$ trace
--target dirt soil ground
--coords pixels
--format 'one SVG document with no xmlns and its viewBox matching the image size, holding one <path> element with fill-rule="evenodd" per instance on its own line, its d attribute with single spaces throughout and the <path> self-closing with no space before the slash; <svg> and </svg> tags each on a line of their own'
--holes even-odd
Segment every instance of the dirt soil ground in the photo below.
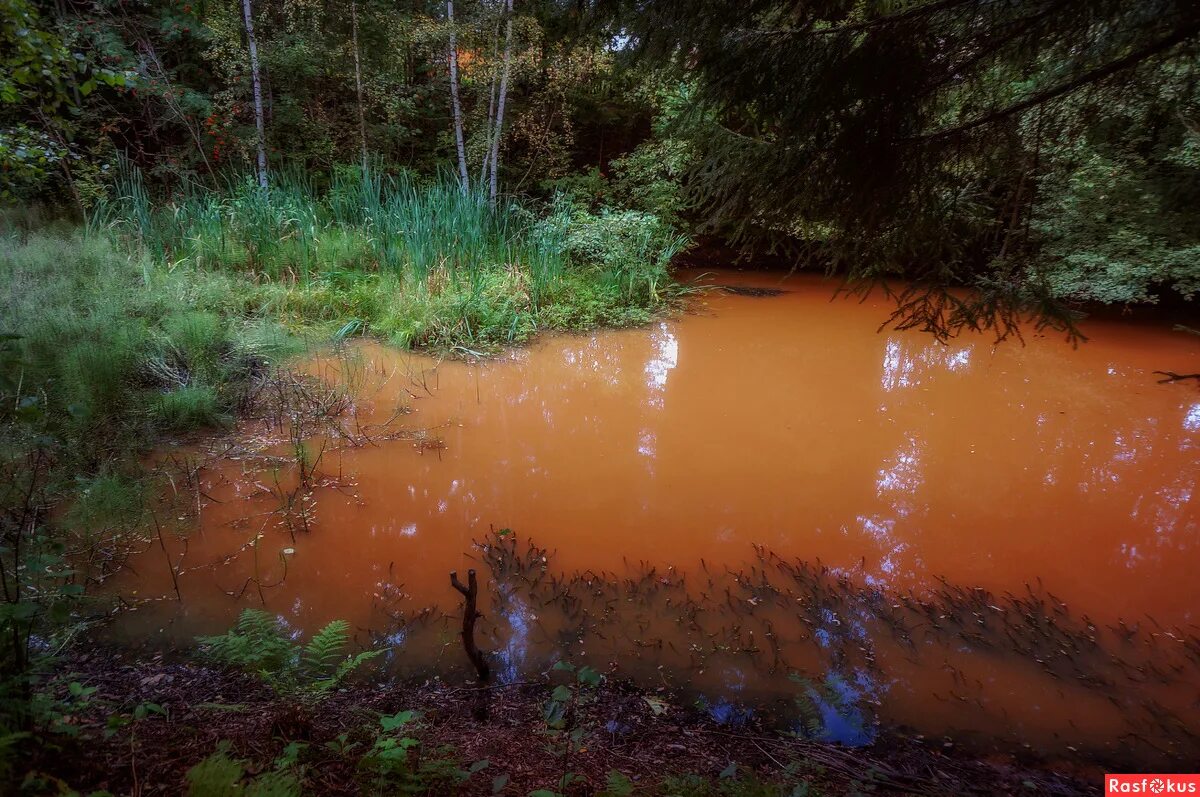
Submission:
<svg viewBox="0 0 1200 797">
<path fill-rule="evenodd" d="M 307 741 L 310 753 L 304 781 L 305 794 L 350 795 L 361 793 L 364 779 L 357 760 L 378 727 L 378 715 L 411 709 L 421 713 L 418 727 L 409 734 L 420 738 L 422 751 L 444 748 L 464 767 L 486 758 L 488 769 L 456 789 L 459 794 L 491 794 L 495 776 L 509 776 L 503 795 L 526 795 L 532 790 L 553 788 L 562 772 L 562 759 L 549 751 L 542 711 L 552 688 L 544 682 L 487 688 L 487 721 L 476 720 L 478 689 L 441 682 L 353 685 L 334 693 L 313 710 L 303 711 L 280 701 L 270 690 L 251 677 L 193 664 L 134 658 L 112 650 L 94 649 L 65 657 L 56 675 L 58 692 L 74 681 L 97 690 L 65 720 L 79 729 L 76 737 L 48 736 L 24 767 L 85 793 L 96 790 L 135 795 L 174 795 L 187 793 L 186 771 L 227 739 L 234 755 L 252 761 L 250 769 L 269 768 L 289 741 Z M 719 788 L 732 762 L 740 776 L 778 784 L 810 784 L 810 794 L 908 794 L 931 795 L 999 794 L 1077 795 L 1098 794 L 1099 773 L 1067 770 L 1068 764 L 995 757 L 983 760 L 956 749 L 895 734 L 887 735 L 871 747 L 855 748 L 794 738 L 765 726 L 753 718 L 737 727 L 715 723 L 707 712 L 673 702 L 670 695 L 640 691 L 626 684 L 605 680 L 587 710 L 586 733 L 569 767 L 582 778 L 568 789 L 570 794 L 591 795 L 602 789 L 610 771 L 616 770 L 633 780 L 638 793 L 661 794 L 658 785 L 664 775 L 691 773 L 707 778 Z M 164 708 L 106 735 L 110 715 L 131 713 L 139 703 L 153 703 Z M 324 746 L 341 735 L 364 742 L 351 754 L 340 754 Z"/>
</svg>

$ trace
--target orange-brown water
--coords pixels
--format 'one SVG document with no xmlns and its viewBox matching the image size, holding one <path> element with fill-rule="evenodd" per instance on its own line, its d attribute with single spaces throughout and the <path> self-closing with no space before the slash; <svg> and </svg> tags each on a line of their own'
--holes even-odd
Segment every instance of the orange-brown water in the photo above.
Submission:
<svg viewBox="0 0 1200 797">
<path fill-rule="evenodd" d="M 685 686 L 725 719 L 765 709 L 820 736 L 864 742 L 882 723 L 1010 750 L 1024 743 L 1048 753 L 1136 761 L 1200 757 L 1199 545 L 1200 393 L 1194 382 L 1158 384 L 1152 370 L 1194 371 L 1200 362 L 1200 339 L 1156 325 L 1096 321 L 1083 325 L 1091 340 L 1075 349 L 1058 337 L 1026 336 L 1026 345 L 970 335 L 944 346 L 921 334 L 875 331 L 889 309 L 884 301 L 830 301 L 832 285 L 814 279 L 716 274 L 716 282 L 783 288 L 777 297 L 708 294 L 689 314 L 642 329 L 548 338 L 497 359 L 476 363 L 441 361 L 366 344 L 314 362 L 312 372 L 353 383 L 356 399 L 341 436 L 328 437 L 310 489 L 301 488 L 284 446 L 215 458 L 198 472 L 199 518 L 185 540 L 169 539 L 183 600 L 177 602 L 161 550 L 147 550 L 116 588 L 145 602 L 117 623 L 126 638 L 184 641 L 228 627 L 242 607 L 264 605 L 293 628 L 310 631 L 335 618 L 349 619 L 362 641 L 388 645 L 397 668 L 453 670 L 463 665 L 448 571 L 477 567 L 487 583 L 482 639 L 503 678 L 534 678 L 554 656 L 567 655 L 654 685 Z"/>
</svg>

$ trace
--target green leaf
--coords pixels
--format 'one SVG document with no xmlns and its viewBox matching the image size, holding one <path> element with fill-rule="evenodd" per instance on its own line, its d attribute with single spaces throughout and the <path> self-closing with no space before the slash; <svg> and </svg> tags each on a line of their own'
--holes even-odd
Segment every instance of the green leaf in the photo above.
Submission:
<svg viewBox="0 0 1200 797">
<path fill-rule="evenodd" d="M 602 677 L 600 673 L 590 666 L 584 666 L 578 671 L 577 678 L 578 682 L 585 685 L 594 687 L 600 684 Z"/>
<path fill-rule="evenodd" d="M 84 687 L 80 682 L 70 682 L 68 686 L 69 693 L 74 697 L 84 699 L 90 696 L 97 691 L 98 687 Z"/>
<path fill-rule="evenodd" d="M 549 727 L 556 728 L 560 727 L 564 720 L 565 716 L 564 704 L 559 701 L 552 700 L 548 701 L 544 709 L 544 720 Z"/>
<path fill-rule="evenodd" d="M 494 777 L 492 783 L 492 795 L 499 794 L 506 787 L 509 781 L 509 775 L 506 773 Z"/>
<path fill-rule="evenodd" d="M 308 745 L 307 743 L 296 741 L 292 741 L 284 747 L 280 754 L 276 759 L 273 766 L 277 770 L 285 770 L 295 766 L 298 762 L 301 754 L 307 749 Z"/>
<path fill-rule="evenodd" d="M 405 710 L 391 716 L 384 716 L 380 718 L 380 724 L 384 732 L 392 732 L 401 728 L 413 720 L 416 715 L 414 711 L 410 710 Z"/>
<path fill-rule="evenodd" d="M 609 797 L 630 797 L 633 793 L 634 788 L 632 780 L 620 772 L 612 769 L 607 776 L 605 791 Z"/>
<path fill-rule="evenodd" d="M 719 774 L 719 778 L 724 779 L 736 778 L 737 768 L 736 762 L 732 762 Z"/>
<path fill-rule="evenodd" d="M 570 701 L 572 697 L 572 692 L 567 686 L 559 685 L 552 691 L 551 698 L 553 700 L 561 703 Z"/>
</svg>

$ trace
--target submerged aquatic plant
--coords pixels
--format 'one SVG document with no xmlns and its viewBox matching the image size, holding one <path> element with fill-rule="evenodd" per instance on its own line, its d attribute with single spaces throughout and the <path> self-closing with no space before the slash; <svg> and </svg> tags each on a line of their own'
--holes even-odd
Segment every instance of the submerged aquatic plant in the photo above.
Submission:
<svg viewBox="0 0 1200 797">
<path fill-rule="evenodd" d="M 552 552 L 513 535 L 494 533 L 476 545 L 491 573 L 494 634 L 521 640 L 521 645 L 600 664 L 617 660 L 629 671 L 641 660 L 656 679 L 673 672 L 683 686 L 707 672 L 727 689 L 740 690 L 751 673 L 762 679 L 790 677 L 801 686 L 793 706 L 799 735 L 862 745 L 875 737 L 888 687 L 911 666 L 930 679 L 929 696 L 977 720 L 989 717 L 1001 728 L 1006 724 L 1003 712 L 972 668 L 972 661 L 1003 662 L 1030 676 L 1030 684 L 1053 693 L 1069 684 L 1073 695 L 1117 707 L 1125 730 L 1124 744 L 1175 760 L 1189 760 L 1200 750 L 1200 739 L 1187 732 L 1179 705 L 1163 705 L 1160 689 L 1179 689 L 1200 677 L 1200 637 L 1187 629 L 1120 620 L 1106 626 L 1074 613 L 1046 589 L 1027 586 L 1024 595 L 999 594 L 942 581 L 936 589 L 918 593 L 858 582 L 846 573 L 815 563 L 782 557 L 761 546 L 749 567 L 739 570 L 703 562 L 687 571 L 631 562 L 627 574 L 555 571 Z"/>
</svg>

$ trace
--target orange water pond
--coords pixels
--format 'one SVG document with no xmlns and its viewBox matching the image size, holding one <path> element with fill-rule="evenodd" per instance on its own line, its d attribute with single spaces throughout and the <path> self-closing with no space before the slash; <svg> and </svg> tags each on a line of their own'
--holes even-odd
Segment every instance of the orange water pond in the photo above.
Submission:
<svg viewBox="0 0 1200 797">
<path fill-rule="evenodd" d="M 990 335 L 967 335 L 944 345 L 918 332 L 876 331 L 890 309 L 884 299 L 830 301 L 834 285 L 815 278 L 716 273 L 714 283 L 781 289 L 779 296 L 706 293 L 686 314 L 639 329 L 551 337 L 485 361 L 438 360 L 363 342 L 323 356 L 304 367 L 353 395 L 335 430 L 311 434 L 305 448 L 311 471 L 301 479 L 282 423 L 269 434 L 251 424 L 209 450 L 192 483 L 176 485 L 178 521 L 164 540 L 179 579 L 179 601 L 157 540 L 113 586 L 135 608 L 116 620 L 115 634 L 147 646 L 181 644 L 228 627 L 242 607 L 264 607 L 300 633 L 341 617 L 352 623 L 358 644 L 385 645 L 394 670 L 467 679 L 457 634 L 460 606 L 447 572 L 477 568 L 485 584 L 480 639 L 501 679 L 530 680 L 561 656 L 699 701 L 724 722 L 761 710 L 804 733 L 856 744 L 889 727 L 986 747 L 1133 762 L 1200 760 L 1200 545 L 1200 389 L 1194 380 L 1159 385 L 1155 370 L 1190 372 L 1200 367 L 1200 339 L 1159 324 L 1114 320 L 1084 322 L 1088 341 L 1075 348 L 1053 333 L 995 345 Z"/>
</svg>

